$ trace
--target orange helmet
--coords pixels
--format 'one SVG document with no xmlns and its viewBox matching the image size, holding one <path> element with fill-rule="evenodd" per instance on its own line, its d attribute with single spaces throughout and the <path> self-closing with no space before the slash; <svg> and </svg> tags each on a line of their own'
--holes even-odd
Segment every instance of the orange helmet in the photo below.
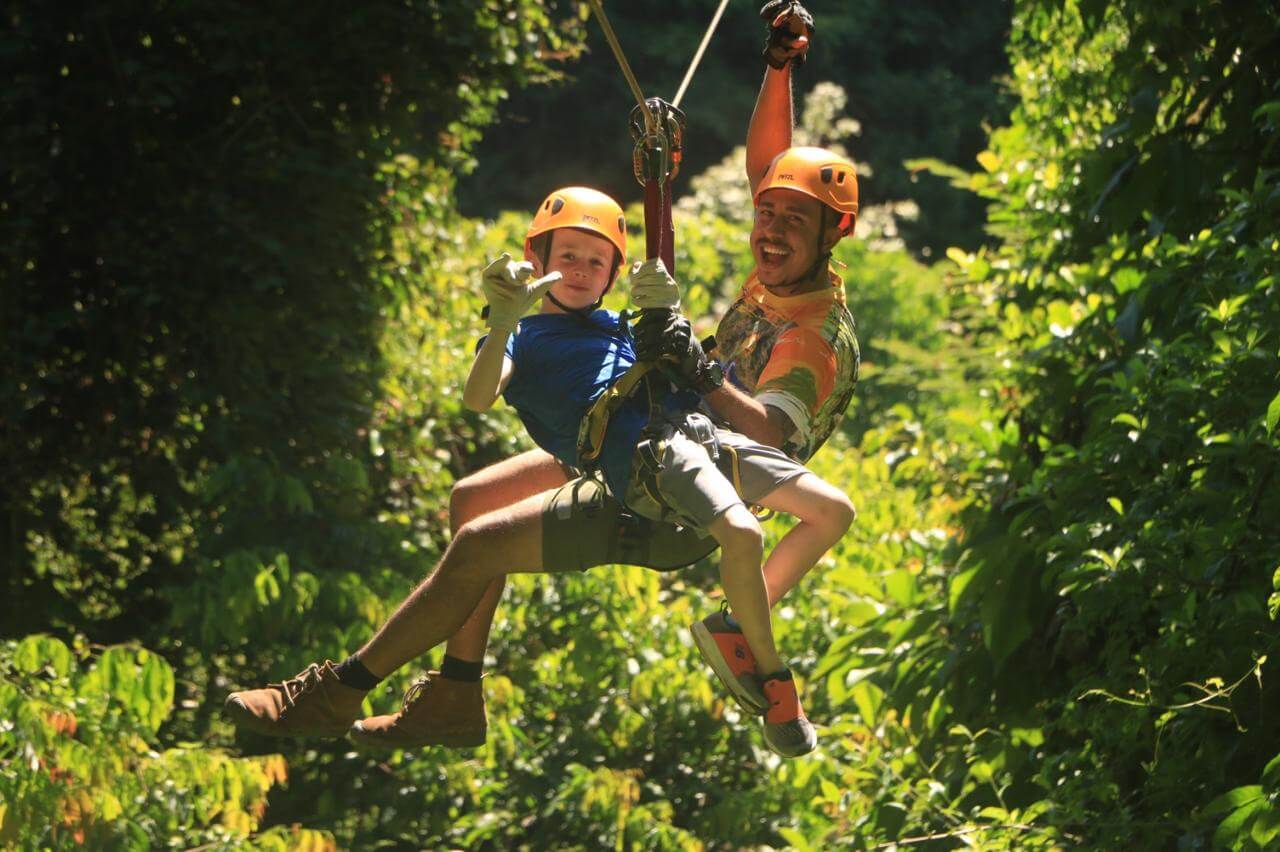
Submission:
<svg viewBox="0 0 1280 852">
<path fill-rule="evenodd" d="M 559 228 L 578 228 L 595 233 L 605 238 L 618 250 L 620 264 L 626 257 L 626 225 L 623 210 L 615 200 L 606 194 L 590 188 L 574 186 L 559 189 L 551 193 L 539 207 L 526 235 L 526 248 L 530 248 L 531 241 L 537 236 Z"/>
<path fill-rule="evenodd" d="M 776 188 L 786 188 L 809 195 L 842 215 L 838 223 L 842 235 L 847 235 L 853 230 L 858 210 L 858 190 L 855 166 L 851 160 L 826 149 L 811 147 L 793 147 L 785 150 L 774 158 L 764 176 L 756 188 L 753 200 L 758 206 L 760 197 L 765 191 Z"/>
</svg>

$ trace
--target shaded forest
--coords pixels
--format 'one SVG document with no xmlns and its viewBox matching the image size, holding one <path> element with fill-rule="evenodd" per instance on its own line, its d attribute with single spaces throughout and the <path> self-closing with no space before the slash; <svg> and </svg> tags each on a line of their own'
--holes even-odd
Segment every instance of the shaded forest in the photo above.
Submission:
<svg viewBox="0 0 1280 852">
<path fill-rule="evenodd" d="M 813 2 L 819 32 L 796 89 L 802 134 L 846 147 L 866 166 L 864 225 L 837 250 L 863 347 L 864 372 L 844 425 L 811 464 L 858 504 L 856 525 L 776 614 L 777 642 L 800 679 L 822 746 L 806 759 L 781 763 L 703 670 L 684 627 L 718 605 L 713 560 L 669 576 L 627 566 L 512 581 L 499 612 L 488 662 L 489 742 L 481 749 L 361 754 L 342 741 L 279 742 L 236 734 L 218 712 L 225 693 L 358 648 L 447 546 L 449 489 L 459 477 L 531 445 L 511 410 L 464 411 L 459 394 L 481 326 L 478 273 L 488 258 L 521 245 L 532 201 L 558 183 L 585 179 L 631 194 L 622 79 L 583 4 L 526 0 L 276 10 L 204 3 L 5 5 L 0 287 L 0 521 L 0 846 L 19 848 L 741 848 L 1272 848 L 1280 834 L 1280 739 L 1272 722 L 1280 630 L 1280 283 L 1280 14 L 1264 4 L 1186 0 L 1020 0 L 987 8 Z M 677 212 L 677 258 L 689 313 L 713 316 L 750 270 L 747 198 L 737 153 L 762 69 L 756 10 L 733 5 L 688 98 L 690 151 Z M 609 11 L 646 88 L 670 96 L 715 4 L 640 3 Z M 401 671 L 371 697 L 369 710 L 390 712 L 417 671 Z M 768 522 L 772 542 L 791 521 Z"/>
</svg>

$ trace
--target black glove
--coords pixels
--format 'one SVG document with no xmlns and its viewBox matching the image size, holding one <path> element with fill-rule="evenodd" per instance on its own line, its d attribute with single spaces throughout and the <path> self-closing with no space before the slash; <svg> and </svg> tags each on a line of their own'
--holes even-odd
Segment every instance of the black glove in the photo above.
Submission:
<svg viewBox="0 0 1280 852">
<path fill-rule="evenodd" d="M 810 41 L 814 33 L 814 22 L 812 16 L 800 3 L 793 0 L 770 0 L 761 8 L 760 17 L 767 23 L 769 30 L 763 56 L 771 67 L 778 69 L 784 68 L 789 60 L 798 67 L 804 65 Z"/>
<path fill-rule="evenodd" d="M 643 311 L 633 330 L 638 360 L 656 362 L 664 374 L 679 386 L 691 388 L 701 394 L 709 393 L 723 385 L 723 373 L 718 363 L 708 358 L 699 342 L 693 337 L 691 324 L 678 310 L 651 309 Z"/>
</svg>

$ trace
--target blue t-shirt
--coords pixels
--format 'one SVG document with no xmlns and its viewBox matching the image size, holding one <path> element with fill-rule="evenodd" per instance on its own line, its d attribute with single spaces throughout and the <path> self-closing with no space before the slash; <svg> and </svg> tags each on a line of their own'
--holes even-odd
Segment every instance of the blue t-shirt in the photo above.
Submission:
<svg viewBox="0 0 1280 852">
<path fill-rule="evenodd" d="M 619 314 L 601 309 L 584 318 L 567 314 L 533 314 L 520 320 L 516 333 L 507 339 L 506 355 L 513 361 L 513 372 L 502 397 L 514 407 L 530 435 L 540 447 L 567 465 L 576 465 L 576 446 L 580 422 L 597 398 L 624 374 L 636 360 L 631 338 L 619 332 Z M 629 479 L 632 457 L 649 415 L 647 395 L 638 390 L 611 417 L 598 462 L 610 490 L 621 499 Z"/>
</svg>

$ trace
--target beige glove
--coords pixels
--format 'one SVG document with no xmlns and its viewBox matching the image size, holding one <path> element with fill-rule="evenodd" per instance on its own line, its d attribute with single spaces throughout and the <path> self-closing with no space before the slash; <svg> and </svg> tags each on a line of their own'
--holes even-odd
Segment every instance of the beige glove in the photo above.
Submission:
<svg viewBox="0 0 1280 852">
<path fill-rule="evenodd" d="M 655 258 L 634 264 L 630 272 L 629 284 L 632 304 L 643 310 L 654 309 L 678 309 L 680 305 L 680 294 L 678 284 L 668 273 L 661 259 Z"/>
<path fill-rule="evenodd" d="M 521 317 L 562 277 L 561 273 L 555 272 L 532 281 L 534 266 L 526 261 L 512 261 L 509 254 L 505 252 L 487 265 L 482 274 L 481 287 L 489 308 L 486 324 L 496 330 L 513 331 Z"/>
</svg>

